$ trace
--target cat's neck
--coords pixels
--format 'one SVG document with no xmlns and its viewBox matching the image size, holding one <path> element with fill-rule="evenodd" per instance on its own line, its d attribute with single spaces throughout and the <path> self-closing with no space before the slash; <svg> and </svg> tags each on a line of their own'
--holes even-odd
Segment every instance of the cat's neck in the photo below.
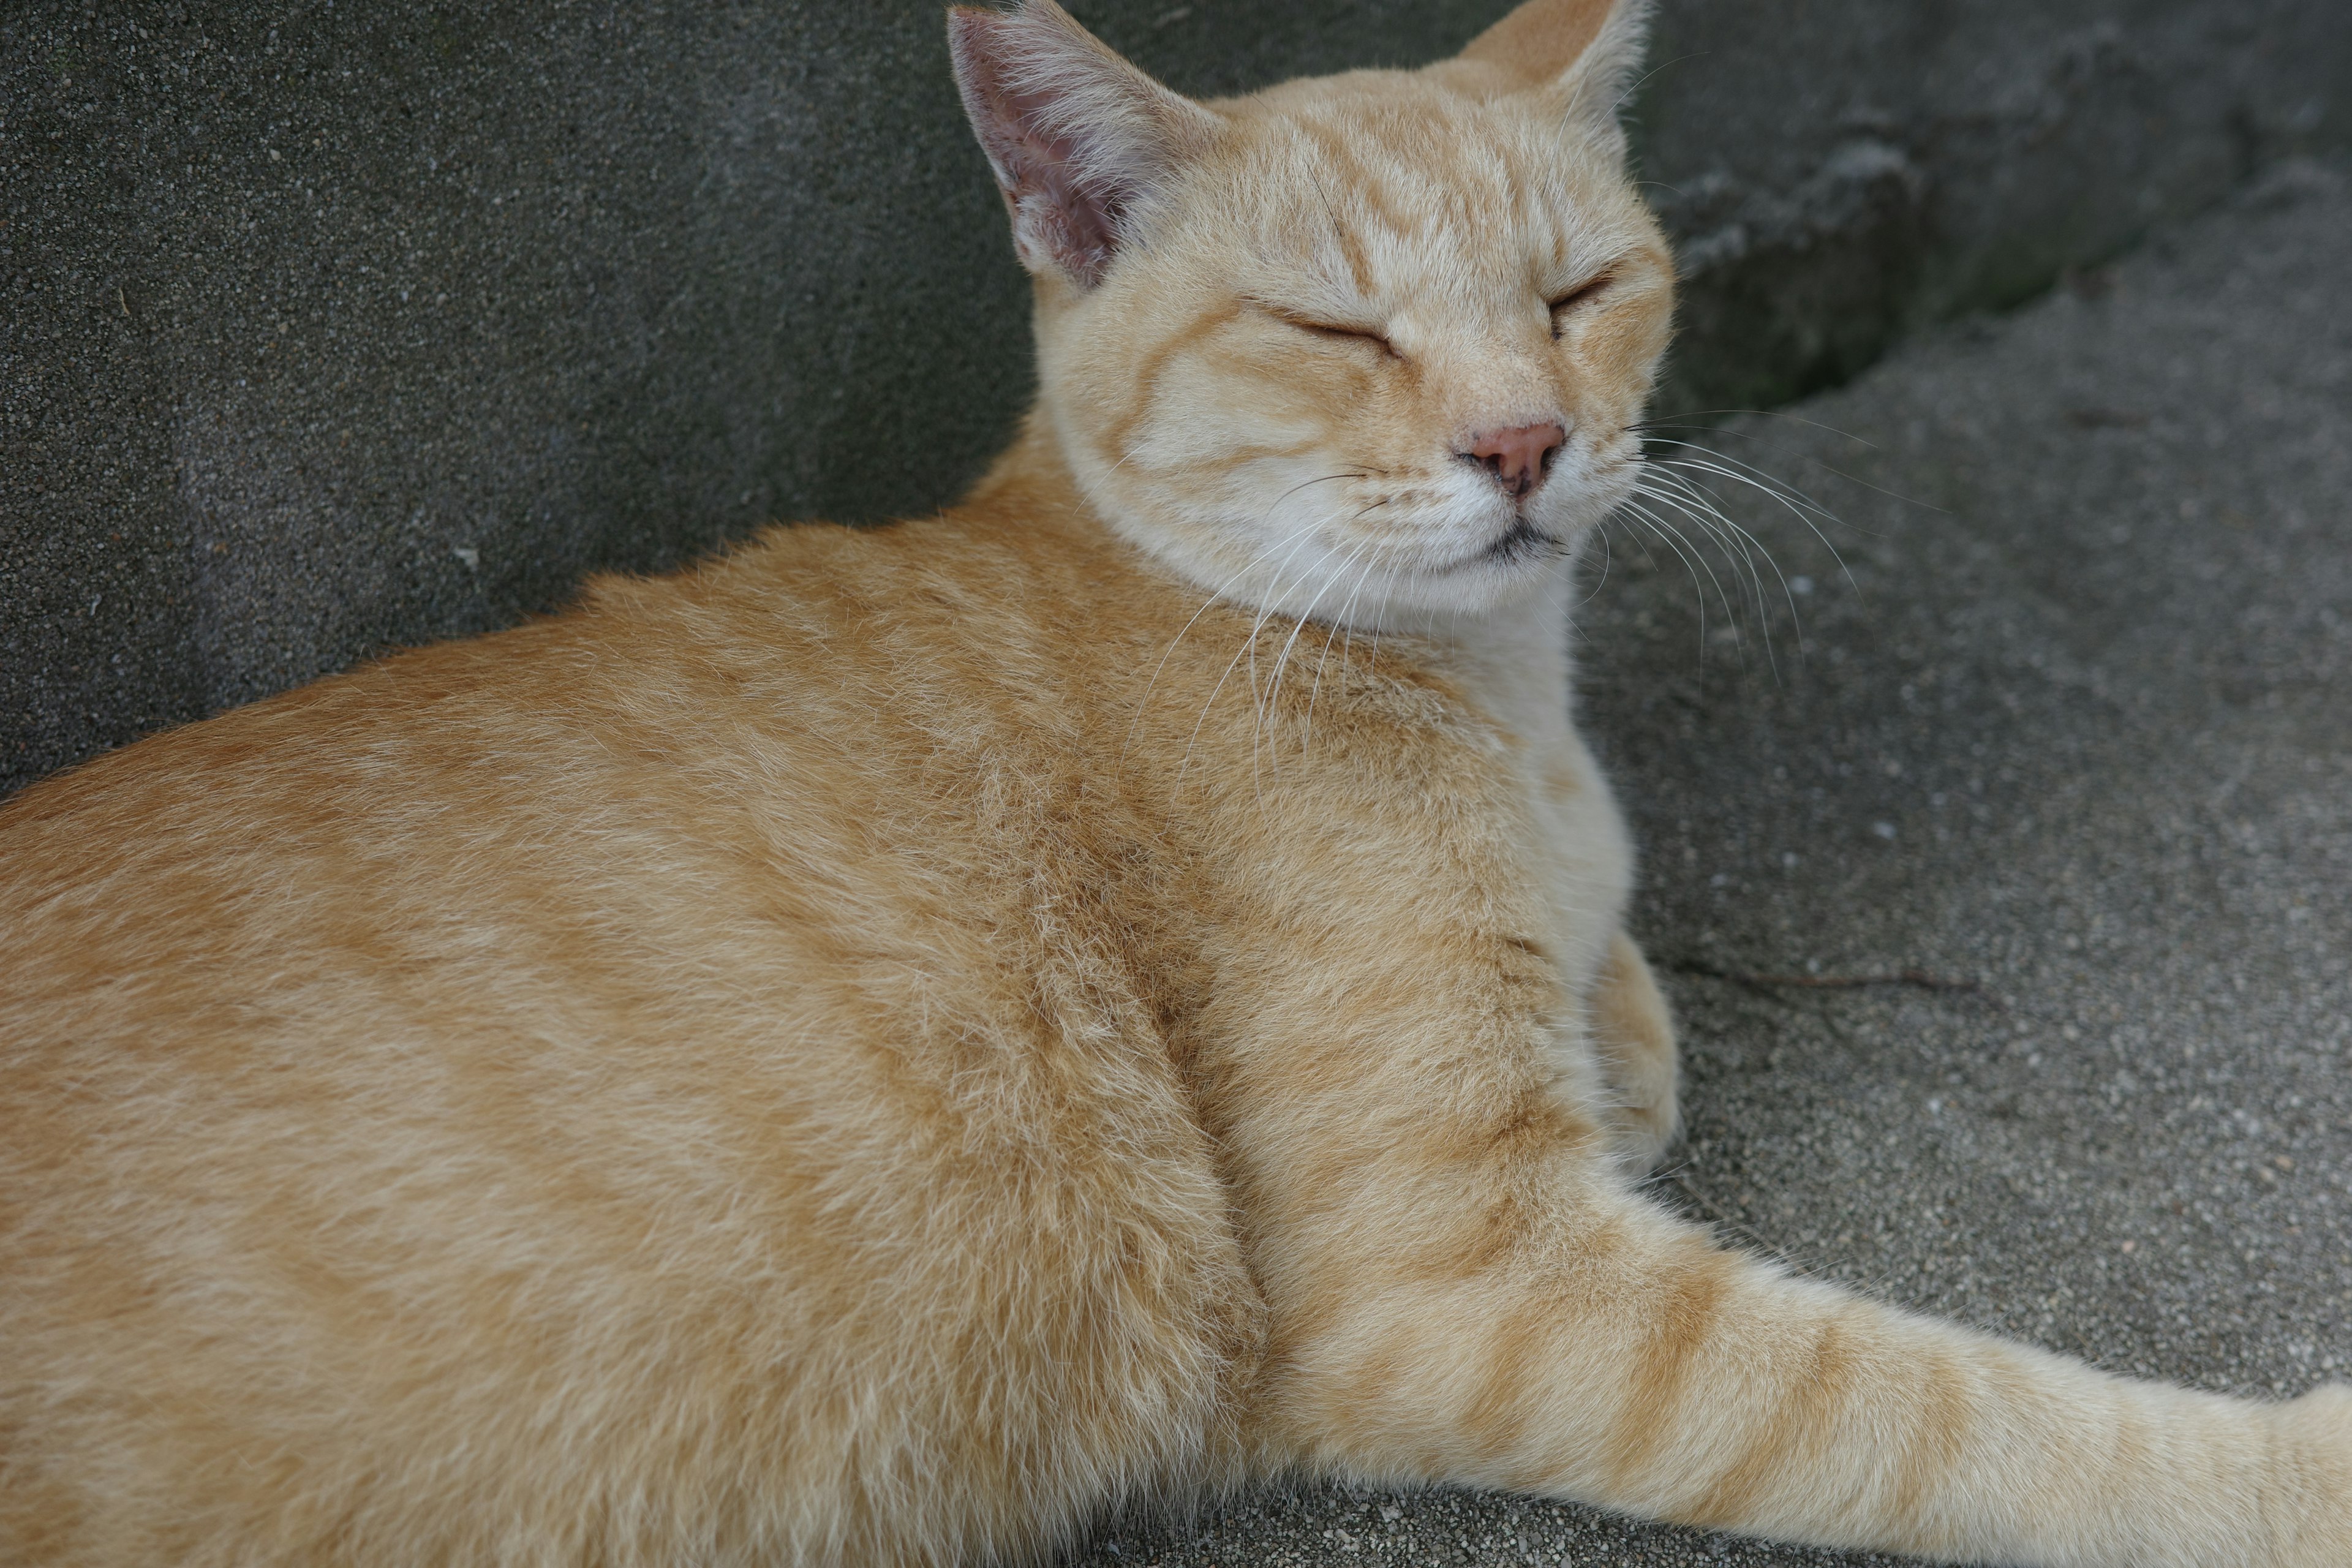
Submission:
<svg viewBox="0 0 2352 1568">
<path fill-rule="evenodd" d="M 1573 561 L 1565 559 L 1555 565 L 1541 593 L 1528 595 L 1486 616 L 1430 628 L 1429 636 L 1446 674 L 1508 731 L 1543 753 L 1569 743 L 1573 680 L 1572 636 L 1566 606 L 1573 602 Z"/>
<path fill-rule="evenodd" d="M 1034 406 L 1024 417 L 1013 441 L 992 462 L 964 497 L 961 509 L 979 512 L 1023 513 L 1056 521 L 1083 517 L 1098 527 L 1108 527 L 1087 502 L 1061 452 L 1043 408 Z"/>
</svg>

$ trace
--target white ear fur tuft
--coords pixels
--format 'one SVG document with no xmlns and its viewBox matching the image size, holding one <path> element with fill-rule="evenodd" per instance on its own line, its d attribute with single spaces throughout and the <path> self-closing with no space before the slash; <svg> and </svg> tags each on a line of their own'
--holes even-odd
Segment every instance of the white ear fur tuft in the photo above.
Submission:
<svg viewBox="0 0 2352 1568">
<path fill-rule="evenodd" d="M 1458 58 L 1520 89 L 1557 94 L 1564 116 L 1622 158 L 1626 145 L 1617 114 L 1636 84 L 1652 9 L 1651 0 L 1528 0 L 1470 42 Z"/>
<path fill-rule="evenodd" d="M 966 110 L 1011 211 L 1016 250 L 1032 273 L 1059 272 L 1084 288 L 1097 284 L 1119 249 L 1139 240 L 1156 194 L 1186 155 L 1206 143 L 1217 123 L 1212 112 L 1154 82 L 1089 34 L 1053 0 L 1029 0 L 1015 11 L 951 8 L 948 25 L 955 75 Z"/>
<path fill-rule="evenodd" d="M 1622 121 L 1622 110 L 1641 81 L 1641 66 L 1647 47 L 1652 0 L 1618 0 L 1589 46 L 1549 90 L 1563 96 L 1564 116 L 1594 136 L 1621 162 L 1626 154 L 1627 142 Z"/>
</svg>

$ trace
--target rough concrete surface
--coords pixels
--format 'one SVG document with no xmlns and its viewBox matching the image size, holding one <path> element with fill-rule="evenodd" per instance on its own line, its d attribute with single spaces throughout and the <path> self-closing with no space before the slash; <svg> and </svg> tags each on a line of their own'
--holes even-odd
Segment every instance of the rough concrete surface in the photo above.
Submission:
<svg viewBox="0 0 2352 1568">
<path fill-rule="evenodd" d="M 454 5 L 429 0 L 14 2 L 0 8 L 0 792 L 137 735 L 342 668 L 383 647 L 480 630 L 558 604 L 593 568 L 659 569 L 774 518 L 902 516 L 951 499 L 1002 439 L 1027 394 L 1025 298 L 994 195 L 954 102 L 934 0 Z M 2352 37 L 2336 0 L 1664 1 L 1654 72 L 1636 107 L 1646 174 L 1693 272 L 1676 382 L 1685 405 L 1755 405 L 1845 376 L 1910 323 L 2019 296 L 2120 247 L 2151 220 L 2211 201 L 2257 159 L 2352 137 Z M 1220 94 L 1305 72 L 1435 58 L 1507 8 L 1507 0 L 1072 0 L 1082 19 L 1182 89 Z"/>
<path fill-rule="evenodd" d="M 1636 931 L 1664 973 L 1685 1029 L 1689 1137 L 1657 1195 L 1794 1267 L 2134 1373 L 2270 1396 L 2352 1373 L 2352 320 L 2342 309 L 2352 189 L 2343 169 L 2294 163 L 2120 264 L 2003 320 L 1973 321 L 1907 346 L 1851 386 L 1718 437 L 1718 449 L 1799 486 L 1843 521 L 1822 525 L 1852 577 L 1796 520 L 1738 504 L 1796 591 L 1763 564 L 1771 659 L 1744 568 L 1713 558 L 1733 607 L 1638 524 L 1612 527 L 1607 574 L 1582 606 L 1587 721 L 1646 850 Z M 1881 1562 L 1631 1523 L 1580 1508 L 1446 1489 L 1407 1496 L 1276 1488 L 1177 1526 L 1112 1531 L 1071 1559 L 1073 1568 L 1283 1564 L 1812 1564 Z M 1904 974 L 1933 983 L 1841 988 L 1785 983 Z"/>
</svg>

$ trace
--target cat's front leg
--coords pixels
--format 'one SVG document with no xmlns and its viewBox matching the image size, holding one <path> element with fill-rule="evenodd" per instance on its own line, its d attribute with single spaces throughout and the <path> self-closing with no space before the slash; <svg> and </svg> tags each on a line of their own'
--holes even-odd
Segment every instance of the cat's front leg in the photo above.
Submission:
<svg viewBox="0 0 2352 1568">
<path fill-rule="evenodd" d="M 1587 1029 L 1606 1085 L 1608 1129 L 1620 1163 L 1629 1173 L 1641 1175 L 1654 1168 L 1679 1131 L 1678 1059 L 1674 1025 L 1668 1007 L 1637 944 L 1621 929 L 1613 932 L 1606 957 L 1586 999 Z"/>
</svg>

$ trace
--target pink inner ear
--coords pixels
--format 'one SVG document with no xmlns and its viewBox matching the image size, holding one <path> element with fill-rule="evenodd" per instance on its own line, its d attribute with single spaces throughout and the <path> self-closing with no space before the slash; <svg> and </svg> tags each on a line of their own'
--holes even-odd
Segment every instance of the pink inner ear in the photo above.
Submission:
<svg viewBox="0 0 2352 1568">
<path fill-rule="evenodd" d="M 1098 281 L 1116 248 L 1118 218 L 1127 193 L 1098 178 L 1090 182 L 1084 175 L 1077 140 L 1050 129 L 1053 92 L 1013 90 L 1004 80 L 1003 51 L 1010 30 L 992 14 L 959 10 L 954 16 L 951 37 L 966 109 L 1015 216 L 1016 232 L 1025 227 L 1053 263 L 1087 286 Z"/>
</svg>

